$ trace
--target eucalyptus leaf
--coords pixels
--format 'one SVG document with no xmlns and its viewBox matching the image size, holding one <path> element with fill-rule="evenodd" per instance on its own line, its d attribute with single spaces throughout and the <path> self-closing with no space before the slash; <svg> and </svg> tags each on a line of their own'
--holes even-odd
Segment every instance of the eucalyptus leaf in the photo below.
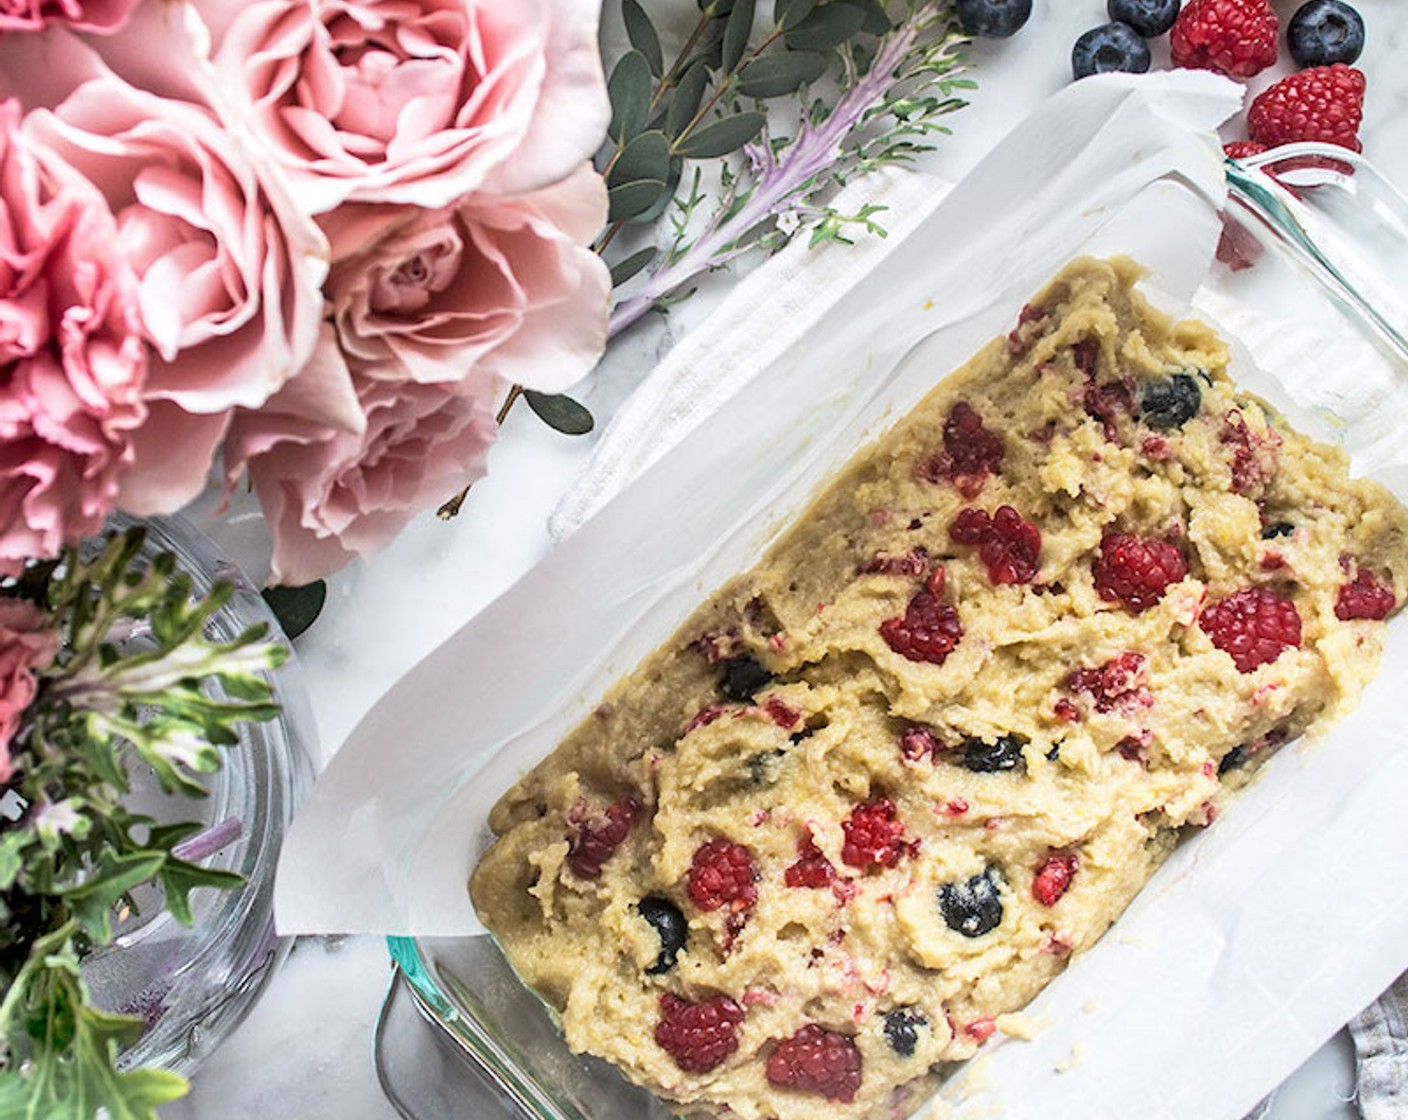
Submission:
<svg viewBox="0 0 1408 1120">
<path fill-rule="evenodd" d="M 753 27 L 755 12 L 755 0 L 736 0 L 727 22 L 722 41 L 721 67 L 725 73 L 730 73 L 737 67 L 745 52 Z"/>
<path fill-rule="evenodd" d="M 563 394 L 549 394 L 524 389 L 524 396 L 531 409 L 546 423 L 556 431 L 569 435 L 584 435 L 592 430 L 594 423 L 591 413 L 577 401 Z"/>
<path fill-rule="evenodd" d="M 306 631 L 319 616 L 326 603 L 327 585 L 322 579 L 308 584 L 296 586 L 277 586 L 265 588 L 261 594 L 289 640 L 296 638 Z"/>
<path fill-rule="evenodd" d="M 643 129 L 647 121 L 652 93 L 652 73 L 647 59 L 639 51 L 633 50 L 623 55 L 612 71 L 607 86 L 612 112 L 609 134 L 618 144 L 624 144 Z"/>
<path fill-rule="evenodd" d="M 733 8 L 734 0 L 699 0 L 699 6 L 701 13 L 710 18 L 714 18 L 727 16 Z"/>
<path fill-rule="evenodd" d="M 774 0 L 774 24 L 788 31 L 797 26 L 811 14 L 816 6 L 816 0 Z"/>
<path fill-rule="evenodd" d="M 637 274 L 653 262 L 657 254 L 657 249 L 652 244 L 630 255 L 611 267 L 610 272 L 611 283 L 613 287 L 618 287 Z M 0 836 L 1 843 L 4 836 Z"/>
<path fill-rule="evenodd" d="M 847 6 L 861 9 L 863 16 L 861 30 L 870 35 L 881 36 L 892 30 L 894 25 L 883 4 L 876 0 L 833 0 L 833 6 Z"/>
<path fill-rule="evenodd" d="M 785 54 L 771 55 L 752 60 L 739 73 L 738 91 L 745 96 L 764 99 L 785 95 L 822 76 L 828 67 L 827 58 L 822 54 L 810 52 L 790 52 Z"/>
<path fill-rule="evenodd" d="M 659 37 L 647 14 L 637 0 L 621 0 L 623 17 L 627 35 L 632 46 L 644 56 L 653 75 L 660 77 L 664 71 L 663 55 Z"/>
<path fill-rule="evenodd" d="M 700 159 L 720 157 L 735 151 L 754 139 L 761 131 L 767 118 L 762 112 L 748 111 L 716 122 L 691 134 L 678 147 L 679 153 L 688 158 Z"/>
<path fill-rule="evenodd" d="M 866 13 L 861 9 L 850 5 L 833 3 L 816 10 L 785 33 L 785 43 L 790 50 L 813 51 L 824 51 L 840 45 L 859 32 L 866 21 Z"/>
<path fill-rule="evenodd" d="M 677 138 L 697 112 L 702 101 L 703 93 L 709 82 L 709 69 L 704 60 L 700 59 L 691 64 L 684 72 L 671 95 L 664 123 L 665 134 L 671 138 Z"/>
<path fill-rule="evenodd" d="M 653 179 L 634 181 L 610 188 L 608 192 L 609 206 L 608 221 L 612 223 L 632 218 L 651 208 L 661 196 L 667 193 L 667 183 L 663 180 Z"/>
<path fill-rule="evenodd" d="M 656 221 L 669 206 L 680 183 L 684 162 L 683 157 L 676 155 L 671 158 L 669 173 L 665 181 L 664 188 L 651 206 L 630 218 L 631 223 L 642 224 Z"/>
<path fill-rule="evenodd" d="M 635 136 L 624 148 L 614 163 L 607 177 L 608 187 L 616 187 L 642 180 L 658 180 L 663 182 L 668 176 L 670 153 L 670 144 L 662 131 L 649 131 Z"/>
</svg>

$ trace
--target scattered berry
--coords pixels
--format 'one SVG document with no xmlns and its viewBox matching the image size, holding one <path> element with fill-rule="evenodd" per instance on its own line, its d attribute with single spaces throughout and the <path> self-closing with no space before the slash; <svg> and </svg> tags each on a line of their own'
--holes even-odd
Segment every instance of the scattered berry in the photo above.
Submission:
<svg viewBox="0 0 1408 1120">
<path fill-rule="evenodd" d="M 1033 897 L 1044 906 L 1053 906 L 1067 891 L 1079 867 L 1078 856 L 1074 853 L 1058 853 L 1048 856 L 1034 878 L 1032 886 Z"/>
<path fill-rule="evenodd" d="M 760 663 L 750 656 L 745 655 L 728 659 L 723 663 L 724 671 L 719 688 L 727 699 L 742 703 L 746 703 L 753 698 L 757 691 L 772 681 L 772 676 Z"/>
<path fill-rule="evenodd" d="M 952 607 L 942 603 L 926 589 L 917 593 L 909 602 L 904 616 L 885 620 L 880 626 L 880 634 L 892 650 L 909 660 L 942 665 L 961 639 L 964 632 L 957 611 Z"/>
<path fill-rule="evenodd" d="M 858 574 L 877 574 L 901 576 L 918 576 L 926 574 L 929 567 L 927 550 L 922 546 L 916 546 L 903 556 L 898 557 L 879 555 L 862 562 L 858 566 Z"/>
<path fill-rule="evenodd" d="M 1365 41 L 1365 29 L 1362 17 L 1354 8 L 1340 0 L 1310 0 L 1296 11 L 1288 27 L 1287 36 L 1290 53 L 1301 68 L 1331 65 L 1337 63 L 1352 65 L 1362 52 Z"/>
<path fill-rule="evenodd" d="M 1195 377 L 1186 373 L 1178 373 L 1167 379 L 1152 380 L 1144 383 L 1139 390 L 1139 416 L 1147 425 L 1159 430 L 1171 430 L 1181 427 L 1198 412 L 1201 405 L 1201 390 Z"/>
<path fill-rule="evenodd" d="M 916 724 L 908 726 L 899 735 L 898 744 L 902 757 L 910 761 L 919 761 L 926 757 L 934 758 L 942 748 L 942 744 L 938 737 L 930 727 Z"/>
<path fill-rule="evenodd" d="M 784 881 L 788 887 L 797 888 L 823 889 L 831 885 L 836 876 L 834 867 L 816 845 L 809 830 L 798 843 L 798 860 L 787 867 L 784 873 Z"/>
<path fill-rule="evenodd" d="M 703 844 L 695 853 L 688 876 L 688 893 L 700 910 L 711 911 L 730 903 L 734 909 L 747 909 L 756 901 L 757 893 L 755 884 L 758 877 L 750 851 L 744 846 L 720 837 Z"/>
<path fill-rule="evenodd" d="M 1110 712 L 1123 698 L 1138 693 L 1146 660 L 1143 654 L 1132 651 L 1126 651 L 1100 667 L 1079 668 L 1070 672 L 1066 682 L 1071 691 L 1088 693 L 1092 696 L 1095 709 L 1100 712 Z"/>
<path fill-rule="evenodd" d="M 1204 610 L 1200 623 L 1215 647 L 1229 654 L 1240 672 L 1247 673 L 1278 658 L 1285 649 L 1299 647 L 1301 640 L 1301 620 L 1293 601 L 1267 588 L 1258 587 L 1235 592 Z"/>
<path fill-rule="evenodd" d="M 972 772 L 987 773 L 1012 770 L 1025 767 L 1025 758 L 1022 748 L 1023 744 L 1015 735 L 1007 734 L 990 743 L 976 737 L 966 738 L 964 744 L 963 765 Z"/>
<path fill-rule="evenodd" d="M 1094 28 L 1081 35 L 1074 44 L 1071 59 L 1074 78 L 1078 80 L 1098 73 L 1117 72 L 1143 73 L 1149 71 L 1151 55 L 1147 44 L 1137 31 L 1126 23 L 1115 21 Z"/>
<path fill-rule="evenodd" d="M 1341 586 L 1338 592 L 1335 609 L 1335 616 L 1341 620 L 1363 619 L 1382 620 L 1395 608 L 1396 600 L 1393 591 L 1384 585 L 1369 571 L 1360 568 L 1354 580 Z"/>
<path fill-rule="evenodd" d="M 1239 745 L 1229 750 L 1218 763 L 1217 772 L 1220 776 L 1240 767 L 1244 764 L 1247 752 L 1243 746 Z"/>
<path fill-rule="evenodd" d="M 1231 449 L 1230 478 L 1232 491 L 1242 495 L 1262 491 L 1277 471 L 1280 437 L 1270 429 L 1266 436 L 1259 435 L 1252 430 L 1238 409 L 1231 409 L 1225 416 L 1219 438 L 1221 443 Z"/>
<path fill-rule="evenodd" d="M 1285 521 L 1278 521 L 1264 526 L 1261 532 L 1262 539 L 1269 540 L 1281 537 L 1290 537 L 1295 531 L 1294 525 Z"/>
<path fill-rule="evenodd" d="M 579 801 L 569 815 L 569 822 L 577 827 L 570 841 L 566 861 L 572 872 L 580 878 L 594 879 L 600 876 L 603 865 L 626 838 L 640 807 L 634 799 L 629 797 L 594 811 L 586 800 Z"/>
<path fill-rule="evenodd" d="M 864 870 L 893 867 L 906 849 L 903 823 L 897 820 L 895 806 L 889 798 L 880 798 L 857 806 L 847 820 L 842 823 L 844 837 L 841 858 L 847 865 Z"/>
<path fill-rule="evenodd" d="M 985 1016 L 968 1023 L 963 1029 L 963 1033 L 980 1044 L 984 1042 L 996 1032 L 996 1023 L 994 1017 Z"/>
<path fill-rule="evenodd" d="M 1037 572 L 1037 560 L 1041 545 L 1041 534 L 1036 525 L 1023 519 L 1012 506 L 1003 505 L 990 516 L 986 511 L 969 508 L 960 511 L 950 526 L 950 537 L 955 543 L 979 546 L 979 555 L 986 567 L 990 581 L 995 585 L 1030 583 Z"/>
<path fill-rule="evenodd" d="M 1278 55 L 1278 19 L 1266 0 L 1189 0 L 1177 17 L 1170 34 L 1171 57 L 1175 66 L 1211 70 L 1238 77 L 1251 77 L 1275 63 Z"/>
<path fill-rule="evenodd" d="M 737 1027 L 745 1017 L 745 1011 L 730 997 L 718 996 L 699 1002 L 690 1002 L 666 992 L 660 999 L 661 1017 L 655 1028 L 655 1042 L 670 1055 L 681 1070 L 686 1072 L 703 1073 L 713 1070 L 737 1050 L 739 1044 Z"/>
<path fill-rule="evenodd" d="M 1103 600 L 1120 603 L 1133 614 L 1141 613 L 1159 602 L 1168 586 L 1185 578 L 1188 572 L 1187 564 L 1181 551 L 1176 546 L 1163 541 L 1126 534 L 1109 533 L 1102 539 L 1100 551 L 1092 565 L 1095 590 Z"/>
<path fill-rule="evenodd" d="M 829 1100 L 850 1103 L 861 1085 L 862 1057 L 854 1041 L 849 1036 L 809 1023 L 791 1037 L 778 1042 L 766 1063 L 766 1072 L 769 1083 L 776 1086 L 818 1094 Z"/>
<path fill-rule="evenodd" d="M 1248 140 L 1246 141 L 1233 141 L 1223 145 L 1224 154 L 1229 158 L 1240 160 L 1268 151 L 1267 145 Z"/>
<path fill-rule="evenodd" d="M 916 1049 L 918 1038 L 918 1029 L 929 1025 L 926 1017 L 910 1008 L 898 1008 L 886 1013 L 884 1020 L 884 1032 L 890 1048 L 901 1057 L 912 1057 Z"/>
<path fill-rule="evenodd" d="M 687 938 L 687 922 L 679 907 L 667 899 L 656 896 L 650 896 L 641 900 L 637 907 L 643 919 L 654 928 L 661 942 L 661 950 L 654 964 L 646 970 L 648 974 L 655 975 L 665 973 L 675 966 L 677 955 L 684 946 Z"/>
<path fill-rule="evenodd" d="M 1366 82 L 1362 72 L 1342 63 L 1303 70 L 1280 80 L 1256 97 L 1249 108 L 1247 119 L 1250 139 L 1271 147 L 1301 141 L 1317 141 L 1336 144 L 1356 152 L 1363 150 L 1357 135 L 1361 122 Z"/>
<path fill-rule="evenodd" d="M 962 883 L 956 882 L 943 885 L 939 891 L 939 907 L 948 927 L 968 938 L 975 938 L 990 932 L 1000 924 L 1004 914 L 994 868 L 990 867 Z"/>
<path fill-rule="evenodd" d="M 1000 472 L 1004 456 L 1004 443 L 1001 435 L 985 427 L 979 414 L 967 403 L 961 401 L 954 405 L 945 421 L 943 432 L 943 450 L 920 464 L 918 475 L 928 482 L 952 481 L 966 497 L 976 497 L 989 475 Z"/>
<path fill-rule="evenodd" d="M 1108 14 L 1112 20 L 1125 23 L 1146 38 L 1155 38 L 1169 31 L 1176 21 L 1180 7 L 1180 0 L 1108 0 Z"/>
<path fill-rule="evenodd" d="M 1003 38 L 1011 36 L 1026 23 L 1031 13 L 1032 0 L 957 0 L 956 13 L 964 31 L 970 35 L 989 38 Z"/>
</svg>

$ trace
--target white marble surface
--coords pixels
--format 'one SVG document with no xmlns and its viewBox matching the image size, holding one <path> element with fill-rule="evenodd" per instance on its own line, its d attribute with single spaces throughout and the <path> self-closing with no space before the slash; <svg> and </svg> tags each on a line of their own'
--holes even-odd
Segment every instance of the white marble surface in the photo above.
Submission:
<svg viewBox="0 0 1408 1120">
<path fill-rule="evenodd" d="M 373 564 L 351 568 L 332 580 L 329 605 L 317 624 L 299 643 L 325 748 L 331 751 L 396 678 L 526 570 L 549 548 L 546 517 L 591 450 L 591 440 L 558 437 L 521 408 L 511 417 L 492 457 L 490 477 L 475 487 L 459 519 L 447 525 L 426 514 Z M 160 1110 L 164 1120 L 391 1120 L 398 1114 L 381 1096 L 372 1062 L 372 1033 L 389 974 L 383 943 L 374 937 L 302 942 L 251 1017 L 196 1075 L 191 1097 Z M 949 120 L 955 133 L 923 160 L 923 168 L 952 179 L 960 177 L 1024 114 L 1069 80 L 1069 49 L 1080 32 L 1105 20 L 1103 0 L 1036 0 L 1032 22 L 1012 41 L 977 44 L 970 53 L 972 75 L 980 82 L 971 106 Z M 1360 64 L 1370 79 L 1363 140 L 1365 152 L 1408 192 L 1408 20 L 1403 0 L 1358 0 L 1369 28 L 1369 45 Z M 675 312 L 618 340 L 602 367 L 577 392 L 603 421 L 670 344 L 713 305 L 707 290 Z M 1353 1116 L 1351 1050 L 1343 1033 L 1314 1056 L 1278 1093 L 1271 1120 L 1348 1120 Z M 260 551 L 258 527 L 238 524 L 222 530 L 225 540 L 238 541 L 256 568 Z M 691 0 L 645 0 L 652 11 L 672 6 L 693 9 Z M 1300 0 L 1274 0 L 1284 23 Z M 1284 69 L 1252 81 L 1254 93 Z M 1157 46 L 1155 66 L 1167 63 L 1166 45 Z"/>
</svg>

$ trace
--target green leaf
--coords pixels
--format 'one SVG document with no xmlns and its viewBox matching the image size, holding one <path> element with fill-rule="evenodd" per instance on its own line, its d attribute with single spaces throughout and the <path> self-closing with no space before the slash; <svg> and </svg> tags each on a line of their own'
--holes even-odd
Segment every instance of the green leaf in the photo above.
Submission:
<svg viewBox="0 0 1408 1120">
<path fill-rule="evenodd" d="M 619 144 L 624 144 L 643 129 L 647 121 L 652 91 L 652 76 L 649 63 L 639 51 L 631 51 L 622 56 L 611 73 L 607 88 L 613 112 L 608 134 Z"/>
<path fill-rule="evenodd" d="M 697 113 L 709 80 L 709 68 L 702 59 L 691 64 L 681 77 L 670 99 L 665 120 L 665 131 L 668 137 L 676 139 Z"/>
<path fill-rule="evenodd" d="M 883 36 L 893 29 L 893 24 L 883 5 L 877 0 L 834 0 L 835 4 L 856 7 L 862 11 L 863 19 L 861 30 L 873 36 Z"/>
<path fill-rule="evenodd" d="M 659 78 L 664 72 L 663 56 L 659 37 L 648 16 L 637 0 L 622 0 L 622 13 L 628 38 L 632 46 L 644 56 L 648 63 L 652 74 Z"/>
<path fill-rule="evenodd" d="M 166 859 L 165 854 L 158 852 L 143 851 L 120 855 L 104 851 L 89 877 L 80 885 L 53 892 L 63 897 L 76 921 L 96 944 L 107 944 L 110 939 L 110 922 L 111 912 L 119 900 L 133 888 L 157 875 Z"/>
<path fill-rule="evenodd" d="M 173 857 L 167 859 L 159 874 L 159 880 L 164 890 L 166 907 L 177 922 L 188 927 L 194 924 L 194 918 L 189 899 L 190 892 L 197 887 L 210 887 L 220 889 L 233 889 L 244 885 L 244 877 L 236 873 L 220 869 L 203 867 Z"/>
<path fill-rule="evenodd" d="M 568 396 L 560 394 L 547 394 L 525 389 L 524 396 L 531 409 L 546 423 L 556 431 L 569 435 L 582 435 L 591 431 L 594 424 L 591 414 L 583 405 Z"/>
<path fill-rule="evenodd" d="M 289 640 L 296 638 L 306 631 L 319 616 L 326 603 L 327 585 L 322 579 L 305 585 L 266 587 L 261 594 Z"/>
<path fill-rule="evenodd" d="M 611 267 L 610 273 L 612 287 L 618 287 L 652 263 L 657 254 L 657 249 L 652 244 L 632 254 Z M 0 837 L 1 845 L 4 837 Z"/>
<path fill-rule="evenodd" d="M 730 73 L 735 69 L 742 58 L 752 32 L 755 12 L 755 0 L 736 0 L 723 33 L 721 64 L 724 73 Z"/>
<path fill-rule="evenodd" d="M 702 159 L 720 157 L 735 151 L 754 139 L 761 131 L 766 120 L 765 113 L 749 111 L 721 120 L 694 132 L 679 144 L 678 152 L 687 158 Z"/>
<path fill-rule="evenodd" d="M 631 217 L 632 223 L 645 223 L 652 222 L 659 218 L 669 206 L 679 185 L 684 163 L 683 157 L 673 155 L 671 159 L 669 172 L 663 187 L 654 203 L 643 211 Z"/>
<path fill-rule="evenodd" d="M 32 835 L 28 830 L 6 828 L 0 835 L 0 893 L 6 891 L 13 885 L 24 865 L 22 851 L 29 843 Z"/>
<path fill-rule="evenodd" d="M 639 180 L 608 189 L 609 208 L 608 221 L 613 222 L 626 220 L 640 214 L 654 206 L 659 198 L 668 194 L 665 180 Z"/>
<path fill-rule="evenodd" d="M 775 97 L 794 92 L 801 86 L 817 79 L 826 71 L 828 63 L 825 55 L 809 52 L 791 52 L 754 59 L 739 74 L 739 92 L 745 96 L 761 99 Z"/>
<path fill-rule="evenodd" d="M 701 13 L 710 18 L 727 16 L 732 9 L 734 0 L 699 0 L 699 6 Z"/>
<path fill-rule="evenodd" d="M 656 130 L 639 134 L 628 143 L 615 161 L 607 178 L 608 187 L 615 187 L 641 180 L 666 180 L 669 171 L 670 145 L 663 132 Z"/>
<path fill-rule="evenodd" d="M 866 21 L 866 14 L 862 9 L 848 5 L 834 3 L 818 9 L 785 33 L 785 43 L 790 50 L 823 51 L 835 47 L 848 40 L 860 31 Z"/>
<path fill-rule="evenodd" d="M 808 17 L 816 6 L 816 0 L 774 0 L 774 24 L 783 28 L 785 31 L 789 31 Z"/>
</svg>

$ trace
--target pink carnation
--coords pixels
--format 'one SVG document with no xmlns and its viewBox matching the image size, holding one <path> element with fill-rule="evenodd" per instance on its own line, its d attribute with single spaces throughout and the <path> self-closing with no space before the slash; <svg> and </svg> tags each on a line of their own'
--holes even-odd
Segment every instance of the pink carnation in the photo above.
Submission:
<svg viewBox="0 0 1408 1120">
<path fill-rule="evenodd" d="M 38 31 L 50 24 L 63 24 L 79 30 L 103 34 L 114 32 L 126 22 L 140 0 L 0 0 L 0 33 Z"/>
<path fill-rule="evenodd" d="M 30 604 L 19 600 L 0 598 L 0 784 L 8 782 L 12 775 L 11 750 L 23 713 L 33 700 L 37 689 L 35 670 L 50 664 L 57 649 L 57 635 L 47 627 L 45 617 Z"/>
<path fill-rule="evenodd" d="M 97 531 L 115 503 L 122 473 L 131 461 L 130 435 L 145 417 L 141 396 L 146 368 L 134 276 L 124 262 L 113 217 L 99 194 L 70 169 L 19 134 L 20 107 L 13 101 L 0 104 L 0 371 L 0 562 L 0 571 L 15 571 L 25 558 L 54 556 L 64 544 Z"/>
</svg>

